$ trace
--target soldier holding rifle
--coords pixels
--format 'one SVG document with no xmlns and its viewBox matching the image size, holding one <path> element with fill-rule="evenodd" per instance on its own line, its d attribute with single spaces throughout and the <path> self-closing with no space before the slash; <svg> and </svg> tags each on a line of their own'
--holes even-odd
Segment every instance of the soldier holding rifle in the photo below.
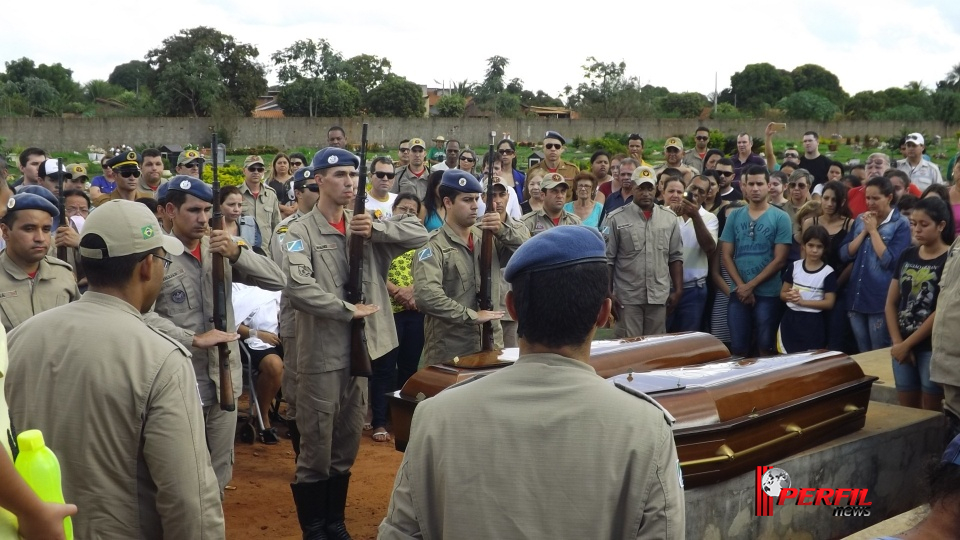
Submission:
<svg viewBox="0 0 960 540">
<path fill-rule="evenodd" d="M 231 298 L 232 282 L 235 277 L 239 282 L 267 290 L 281 290 L 284 284 L 283 274 L 273 261 L 252 251 L 245 243 L 236 241 L 227 233 L 221 230 L 208 231 L 214 195 L 210 186 L 196 178 L 180 175 L 170 179 L 166 202 L 166 212 L 173 217 L 173 233 L 184 245 L 183 253 L 172 257 L 172 263 L 165 273 L 161 290 L 154 308 L 159 317 L 148 318 L 147 322 L 179 341 L 190 349 L 200 397 L 204 413 L 206 437 L 221 494 L 232 476 L 233 448 L 237 417 L 236 410 L 223 410 L 220 401 L 220 369 L 218 352 L 214 345 L 229 341 L 231 373 L 230 379 L 235 390 L 241 388 L 242 378 L 239 348 L 235 341 L 237 337 Z M 214 329 L 213 254 L 224 256 L 227 332 Z"/>
<path fill-rule="evenodd" d="M 367 399 L 367 379 L 351 375 L 351 321 L 362 317 L 366 323 L 366 352 L 375 360 L 399 345 L 390 309 L 380 309 L 390 304 L 385 281 L 389 264 L 396 256 L 424 244 L 428 235 L 416 216 L 404 215 L 385 221 L 374 221 L 368 213 L 356 214 L 343 208 L 353 196 L 353 187 L 358 178 L 359 158 L 346 150 L 330 147 L 315 154 L 312 164 L 319 190 L 317 204 L 308 214 L 291 223 L 283 239 L 283 270 L 287 278 L 285 293 L 296 310 L 298 367 L 297 424 L 301 433 L 301 452 L 297 461 L 296 480 L 291 486 L 304 539 L 349 538 L 344 522 L 344 511 L 351 468 L 358 452 Z M 359 304 L 346 301 L 348 268 L 347 245 L 354 234 L 368 239 L 363 246 L 363 299 Z"/>
</svg>

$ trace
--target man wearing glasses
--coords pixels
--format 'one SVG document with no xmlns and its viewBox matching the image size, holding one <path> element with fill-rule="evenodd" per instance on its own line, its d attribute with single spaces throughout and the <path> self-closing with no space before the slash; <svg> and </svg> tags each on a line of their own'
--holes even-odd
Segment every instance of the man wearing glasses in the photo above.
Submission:
<svg viewBox="0 0 960 540">
<path fill-rule="evenodd" d="M 94 206 L 98 206 L 110 200 L 121 199 L 133 201 L 139 198 L 155 198 L 154 191 L 141 191 L 138 187 L 141 175 L 140 162 L 140 156 L 135 152 L 126 152 L 118 155 L 110 159 L 106 164 L 113 172 L 113 177 L 116 183 L 116 188 L 111 193 L 94 198 Z"/>
<path fill-rule="evenodd" d="M 423 139 L 413 138 L 410 142 L 410 159 L 409 164 L 396 170 L 396 180 L 390 191 L 397 194 L 402 193 L 414 193 L 421 201 L 425 199 L 428 187 L 429 168 L 425 165 L 426 159 L 426 147 Z"/>
<path fill-rule="evenodd" d="M 716 178 L 718 185 L 718 194 L 722 200 L 732 202 L 743 201 L 744 199 L 742 192 L 732 185 L 735 175 L 733 159 L 728 158 L 721 158 L 717 163 L 712 174 Z"/>
<path fill-rule="evenodd" d="M 383 221 L 392 217 L 392 206 L 398 195 L 390 191 L 394 183 L 395 173 L 394 163 L 389 156 L 379 156 L 372 161 L 370 168 L 370 187 L 366 204 L 366 211 L 372 213 L 375 219 Z"/>
<path fill-rule="evenodd" d="M 400 142 L 398 148 L 399 159 L 397 163 L 396 161 L 397 170 L 408 165 L 410 157 L 410 139 L 405 139 Z"/>
<path fill-rule="evenodd" d="M 204 160 L 201 154 L 197 150 L 189 149 L 180 153 L 178 157 L 175 169 L 176 174 L 190 176 L 197 178 L 201 178 L 201 170 Z"/>
<path fill-rule="evenodd" d="M 706 154 L 709 138 L 709 128 L 700 125 L 695 132 L 695 147 L 686 151 L 683 158 L 683 164 L 698 171 L 703 171 L 703 166 L 702 161 Z"/>
<path fill-rule="evenodd" d="M 446 141 L 445 150 L 445 160 L 432 166 L 431 171 L 454 169 L 458 167 L 458 159 L 461 147 L 459 141 L 453 139 Z"/>
<path fill-rule="evenodd" d="M 527 172 L 527 177 L 533 177 L 539 172 L 542 177 L 546 178 L 548 174 L 554 173 L 558 173 L 568 182 L 572 182 L 573 178 L 580 172 L 577 166 L 572 163 L 562 160 L 561 157 L 565 147 L 565 139 L 557 131 L 547 131 L 543 140 L 544 159 L 531 168 Z"/>
<path fill-rule="evenodd" d="M 258 246 L 266 253 L 269 249 L 273 232 L 280 222 L 279 198 L 274 190 L 263 182 L 265 167 L 263 159 L 257 155 L 252 155 L 245 158 L 243 171 L 244 177 L 244 184 L 239 187 L 242 196 L 243 214 L 254 218 L 260 233 L 262 245 Z"/>
<path fill-rule="evenodd" d="M 683 174 L 683 181 L 685 185 L 690 182 L 692 178 L 700 172 L 698 168 L 693 168 L 683 163 L 684 151 L 682 141 L 677 137 L 670 137 L 665 141 L 664 154 L 666 159 L 665 163 L 655 169 L 659 179 L 660 174 L 668 168 L 675 168 Z"/>
</svg>

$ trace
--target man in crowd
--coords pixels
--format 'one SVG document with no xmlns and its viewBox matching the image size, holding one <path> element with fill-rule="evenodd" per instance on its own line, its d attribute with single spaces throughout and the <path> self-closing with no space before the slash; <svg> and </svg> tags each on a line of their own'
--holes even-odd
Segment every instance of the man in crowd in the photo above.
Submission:
<svg viewBox="0 0 960 540">
<path fill-rule="evenodd" d="M 367 354 L 375 361 L 399 345 L 391 311 L 379 307 L 389 305 L 384 273 L 376 270 L 388 266 L 393 258 L 426 242 L 427 233 L 415 215 L 405 215 L 399 219 L 375 222 L 369 213 L 354 215 L 344 208 L 353 196 L 360 161 L 353 153 L 336 148 L 327 148 L 315 154 L 312 167 L 318 175 L 319 195 L 314 209 L 290 225 L 285 237 L 283 270 L 287 280 L 285 291 L 295 309 L 298 354 L 297 423 L 301 433 L 302 445 L 296 468 L 296 479 L 291 488 L 304 538 L 350 538 L 343 521 L 351 468 L 358 452 L 367 400 L 367 379 L 350 374 L 350 326 L 353 319 L 365 318 Z M 364 297 L 368 303 L 352 304 L 343 299 L 348 278 L 347 245 L 352 234 L 368 239 L 364 251 Z"/>
<path fill-rule="evenodd" d="M 180 153 L 178 157 L 175 169 L 176 174 L 190 176 L 197 178 L 201 178 L 201 170 L 204 163 L 204 159 L 198 151 L 192 149 L 188 149 Z"/>
<path fill-rule="evenodd" d="M 628 151 L 629 157 L 633 159 L 638 163 L 637 167 L 642 166 L 653 167 L 643 159 L 644 146 L 645 142 L 643 137 L 640 135 L 635 133 L 628 136 Z"/>
<path fill-rule="evenodd" d="M 13 183 L 14 190 L 19 191 L 21 185 L 40 185 L 38 173 L 39 168 L 47 158 L 46 152 L 42 149 L 34 147 L 29 147 L 22 151 L 18 156 L 19 166 L 22 176 Z"/>
<path fill-rule="evenodd" d="M 866 176 L 868 180 L 875 177 L 883 176 L 890 167 L 890 160 L 887 154 L 880 152 L 875 152 L 868 157 L 866 161 L 865 170 Z M 848 191 L 848 201 L 847 205 L 851 212 L 853 219 L 867 211 L 865 192 L 866 186 L 864 182 L 862 185 L 852 188 Z"/>
<path fill-rule="evenodd" d="M 635 190 L 635 185 L 632 178 L 635 171 L 640 165 L 638 161 L 632 158 L 624 158 L 621 162 L 617 173 L 620 185 L 620 189 L 611 193 L 606 199 L 604 203 L 604 214 L 608 215 L 617 209 L 631 202 L 632 202 Z"/>
<path fill-rule="evenodd" d="M 65 182 L 67 179 L 72 178 L 72 174 L 55 159 L 46 159 L 37 170 L 37 174 L 40 181 L 40 185 L 55 195 L 59 196 L 59 188 L 61 180 Z"/>
<path fill-rule="evenodd" d="M 804 151 L 804 155 L 800 157 L 798 164 L 799 168 L 806 169 L 813 177 L 813 183 L 811 187 L 811 191 L 817 186 L 828 182 L 828 173 L 832 160 L 819 152 L 819 137 L 816 131 L 807 131 L 803 136 L 802 143 Z"/>
<path fill-rule="evenodd" d="M 723 200 L 733 202 L 743 201 L 744 197 L 740 189 L 734 187 L 733 182 L 736 173 L 734 169 L 734 163 L 732 159 L 724 157 L 718 160 L 713 173 L 718 183 L 718 196 Z"/>
<path fill-rule="evenodd" d="M 418 137 L 410 140 L 410 160 L 409 164 L 396 170 L 396 178 L 392 189 L 392 193 L 412 193 L 418 196 L 422 202 L 426 198 L 428 186 L 430 169 L 425 165 L 426 149 L 424 141 Z"/>
<path fill-rule="evenodd" d="M 550 173 L 557 173 L 567 180 L 571 180 L 579 173 L 579 169 L 574 164 L 561 159 L 565 146 L 565 140 L 560 133 L 553 131 L 547 131 L 543 140 L 544 159 L 532 167 L 528 169 L 527 176 L 532 178 L 538 171 L 544 179 Z"/>
<path fill-rule="evenodd" d="M 786 263 L 792 241 L 792 226 L 788 214 L 769 204 L 769 174 L 764 165 L 749 166 L 744 173 L 744 185 L 748 206 L 736 209 L 729 215 L 721 236 L 721 245 L 723 261 L 734 284 L 729 298 L 728 317 L 731 336 L 731 354 L 749 357 L 752 344 L 755 340 L 759 355 L 774 355 L 776 333 L 782 312 L 780 271 Z"/>
<path fill-rule="evenodd" d="M 89 180 L 89 176 L 86 167 L 81 164 L 68 164 L 66 169 L 70 176 L 71 184 L 70 186 L 65 186 L 65 189 L 79 189 L 82 191 L 87 189 L 86 184 Z"/>
<path fill-rule="evenodd" d="M 410 139 L 405 139 L 399 142 L 398 149 L 399 159 L 397 163 L 396 162 L 397 169 L 404 167 L 409 164 L 410 154 Z"/>
<path fill-rule="evenodd" d="M 284 291 L 281 296 L 279 319 L 279 336 L 283 350 L 283 362 L 284 366 L 281 384 L 286 404 L 286 421 L 290 431 L 291 442 L 296 456 L 300 454 L 300 434 L 296 422 L 296 404 L 298 369 L 297 362 L 296 313 L 290 302 L 288 294 Z M 291 223 L 310 212 L 318 199 L 319 187 L 312 167 L 301 167 L 295 173 L 293 179 L 293 187 L 296 204 L 296 211 L 280 222 L 274 233 L 274 240 L 271 244 L 270 253 L 275 263 L 282 268 L 286 233 Z"/>
<path fill-rule="evenodd" d="M 446 212 L 444 225 L 432 236 L 427 244 L 416 252 L 413 259 L 414 295 L 417 308 L 425 314 L 424 335 L 425 342 L 423 363 L 429 365 L 451 360 L 457 356 L 481 351 L 481 324 L 493 322 L 495 348 L 502 348 L 502 332 L 499 322 L 504 313 L 500 304 L 500 269 L 528 236 L 525 229 L 512 220 L 503 223 L 496 212 L 485 212 L 477 225 L 478 198 L 483 189 L 480 183 L 468 172 L 452 169 L 444 172 L 440 187 L 440 196 Z M 489 310 L 478 309 L 478 297 L 480 245 L 484 229 L 494 233 L 494 255 L 491 266 L 493 308 Z"/>
<path fill-rule="evenodd" d="M 435 144 L 429 153 L 429 160 L 431 168 L 445 159 L 445 138 L 439 135 L 432 140 Z"/>
<path fill-rule="evenodd" d="M 766 166 L 765 160 L 752 151 L 753 142 L 751 137 L 746 131 L 738 134 L 736 141 L 737 147 L 737 152 L 730 158 L 732 162 L 734 174 L 733 185 L 739 185 L 742 174 L 746 167 L 750 165 Z"/>
<path fill-rule="evenodd" d="M 370 165 L 369 180 L 369 190 L 366 205 L 366 211 L 372 213 L 375 219 L 380 220 L 389 219 L 393 214 L 393 202 L 397 199 L 397 194 L 390 191 L 394 183 L 395 173 L 395 165 L 390 156 L 377 156 Z"/>
<path fill-rule="evenodd" d="M 54 219 L 60 216 L 55 204 L 43 197 L 32 193 L 20 193 L 9 199 L 6 215 L 0 221 L 0 228 L 6 247 L 0 254 L 0 320 L 7 332 L 40 312 L 71 302 L 80 298 L 77 283 L 70 265 L 48 254 L 51 244 L 51 232 Z"/>
<path fill-rule="evenodd" d="M 183 243 L 183 253 L 172 257 L 172 262 L 166 273 L 155 307 L 156 315 L 148 321 L 190 349 L 197 387 L 204 413 L 206 440 L 221 493 L 232 476 L 234 435 L 236 430 L 236 411 L 222 411 L 219 401 L 220 380 L 219 360 L 216 348 L 209 348 L 220 342 L 229 341 L 231 376 L 234 389 L 240 389 L 242 380 L 239 347 L 235 341 L 237 324 L 234 320 L 231 295 L 234 277 L 242 283 L 268 290 L 280 290 L 284 284 L 284 277 L 277 265 L 268 258 L 252 252 L 249 247 L 235 242 L 232 236 L 221 230 L 209 231 L 213 194 L 209 185 L 193 177 L 175 176 L 170 180 L 166 200 L 166 211 L 172 218 L 173 235 Z M 215 330 L 213 315 L 214 298 L 212 278 L 214 254 L 222 255 L 225 268 L 226 309 L 227 333 Z"/>
<path fill-rule="evenodd" d="M 109 200 L 122 199 L 133 201 L 139 198 L 152 198 L 156 195 L 151 191 L 140 191 L 137 186 L 141 175 L 140 158 L 137 153 L 133 151 L 119 154 L 108 161 L 107 166 L 111 168 L 117 187 L 109 194 L 101 195 L 94 200 L 94 205 L 98 206 Z"/>
<path fill-rule="evenodd" d="M 683 160 L 683 164 L 698 171 L 703 171 L 703 159 L 708 148 L 709 136 L 709 128 L 700 125 L 695 132 L 695 147 L 688 150 L 684 153 Z"/>
<path fill-rule="evenodd" d="M 545 232 L 519 248 L 505 270 L 513 289 L 507 296 L 507 308 L 518 323 L 520 356 L 514 366 L 442 393 L 417 405 L 408 447 L 397 475 L 389 508 L 379 530 L 380 539 L 441 538 L 655 538 L 674 540 L 684 536 L 684 500 L 670 419 L 646 398 L 638 399 L 603 382 L 588 364 L 591 341 L 597 328 L 606 324 L 611 307 L 604 284 L 607 270 L 603 243 L 594 230 L 583 227 L 562 227 Z M 464 488 L 471 487 L 471 504 L 463 504 Z M 577 463 L 558 474 L 560 463 Z M 577 389 L 574 400 L 565 389 Z"/>
<path fill-rule="evenodd" d="M 922 158 L 925 147 L 925 143 L 923 135 L 919 133 L 911 133 L 906 137 L 905 148 L 905 159 L 898 162 L 896 168 L 907 173 L 913 183 L 921 192 L 931 185 L 943 183 L 943 178 L 939 167 L 932 162 Z"/>
<path fill-rule="evenodd" d="M 440 170 L 445 170 L 457 168 L 460 149 L 460 144 L 458 140 L 451 139 L 445 143 L 445 160 L 432 166 L 431 169 L 435 171 Z"/>
<path fill-rule="evenodd" d="M 138 189 L 143 192 L 152 192 L 155 194 L 161 183 L 166 181 L 163 177 L 164 166 L 161 153 L 158 149 L 152 148 L 148 148 L 142 152 L 142 175 L 138 185 Z"/>
<path fill-rule="evenodd" d="M 85 223 L 81 251 L 92 289 L 77 303 L 56 308 L 31 319 L 9 334 L 10 366 L 5 376 L 11 416 L 19 430 L 39 429 L 60 460 L 65 498 L 84 509 L 72 519 L 76 537 L 148 538 L 160 536 L 185 539 L 222 538 L 225 534 L 222 508 L 202 426 L 203 418 L 187 349 L 146 325 L 142 317 L 158 297 L 169 258 L 184 250 L 176 239 L 162 234 L 150 210 L 138 203 L 121 200 L 104 205 Z M 90 418 L 97 418 L 98 431 L 91 437 Z M 108 331 L 90 332 L 91 320 Z M 51 328 L 63 339 L 49 339 Z M 111 405 L 103 406 L 106 395 Z"/>
<path fill-rule="evenodd" d="M 341 126 L 333 126 L 327 130 L 327 143 L 329 147 L 344 149 L 346 148 L 347 142 L 345 131 Z"/>
<path fill-rule="evenodd" d="M 694 175 L 699 174 L 699 169 L 693 168 L 684 163 L 683 142 L 677 137 L 671 137 L 666 140 L 664 148 L 664 154 L 667 161 L 655 169 L 658 176 L 665 170 L 671 168 L 678 170 L 683 175 L 683 182 L 687 183 L 692 179 Z"/>
<path fill-rule="evenodd" d="M 275 191 L 263 181 L 265 169 L 265 164 L 261 157 L 257 155 L 246 156 L 243 166 L 244 182 L 239 188 L 242 198 L 242 207 L 243 215 L 252 216 L 255 220 L 260 238 L 260 247 L 266 254 L 269 250 L 273 232 L 280 222 L 279 199 Z"/>
<path fill-rule="evenodd" d="M 655 204 L 656 178 L 654 171 L 648 167 L 640 167 L 633 172 L 633 181 L 636 185 L 633 203 L 617 209 L 605 218 L 602 229 L 606 242 L 607 261 L 610 268 L 609 283 L 617 312 L 616 337 L 634 337 L 665 333 L 667 309 L 673 310 L 679 303 L 683 290 L 683 247 L 677 217 L 673 211 Z"/>
<path fill-rule="evenodd" d="M 709 179 L 702 175 L 696 175 L 684 192 L 683 183 L 669 180 L 665 186 L 664 202 L 679 216 L 680 233 L 683 249 L 683 293 L 672 314 L 668 315 L 667 324 L 667 332 L 700 331 L 702 319 L 707 299 L 707 280 L 710 260 L 716 248 L 718 236 L 718 218 L 701 206 L 710 185 Z"/>
<path fill-rule="evenodd" d="M 566 211 L 564 207 L 569 189 L 567 181 L 558 173 L 548 173 L 543 179 L 541 186 L 544 198 L 542 208 L 531 212 L 521 217 L 521 221 L 531 237 L 551 228 L 562 225 L 582 225 L 582 220 L 574 214 Z"/>
</svg>

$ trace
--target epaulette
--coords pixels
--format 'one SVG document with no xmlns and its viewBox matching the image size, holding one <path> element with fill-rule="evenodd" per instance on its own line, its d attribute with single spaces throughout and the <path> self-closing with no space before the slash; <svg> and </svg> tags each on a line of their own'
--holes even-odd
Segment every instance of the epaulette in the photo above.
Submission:
<svg viewBox="0 0 960 540">
<path fill-rule="evenodd" d="M 49 255 L 45 255 L 44 260 L 49 264 L 53 266 L 59 266 L 65 268 L 72 273 L 73 269 L 72 265 L 54 256 Z"/>
<path fill-rule="evenodd" d="M 160 330 L 149 324 L 146 324 L 147 327 L 163 338 L 167 341 L 171 343 L 188 358 L 192 357 L 191 351 L 178 341 Z"/>
<path fill-rule="evenodd" d="M 615 387 L 633 396 L 641 399 L 651 404 L 659 409 L 662 413 L 667 424 L 671 426 L 675 424 L 676 420 L 667 409 L 666 409 L 654 399 L 645 393 L 615 381 Z"/>
<path fill-rule="evenodd" d="M 661 209 L 662 209 L 667 212 L 668 212 L 675 217 L 677 217 L 676 213 L 668 206 L 664 204 L 665 205 L 660 205 Z"/>
<path fill-rule="evenodd" d="M 623 211 L 627 206 L 628 205 L 624 205 L 612 211 L 606 215 L 606 218 L 609 218 Z"/>
</svg>

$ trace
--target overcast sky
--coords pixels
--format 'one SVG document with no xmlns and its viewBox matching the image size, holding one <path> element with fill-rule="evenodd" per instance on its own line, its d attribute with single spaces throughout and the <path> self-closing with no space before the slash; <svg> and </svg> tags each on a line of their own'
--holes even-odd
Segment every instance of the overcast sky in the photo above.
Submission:
<svg viewBox="0 0 960 540">
<path fill-rule="evenodd" d="M 847 93 L 905 85 L 917 79 L 932 89 L 960 59 L 960 3 L 956 0 L 805 0 L 779 0 L 775 2 L 711 0 L 621 2 L 594 0 L 587 2 L 392 2 L 368 0 L 358 2 L 219 0 L 140 2 L 42 0 L 38 2 L 11 2 L 3 7 L 6 23 L 0 34 L 0 60 L 5 62 L 26 56 L 38 63 L 63 63 L 80 83 L 108 77 L 114 66 L 139 58 L 185 27 L 211 26 L 259 49 L 260 61 L 271 68 L 270 55 L 300 39 L 324 38 L 346 58 L 363 53 L 389 58 L 395 73 L 428 87 L 450 86 L 452 81 L 482 81 L 488 57 L 499 55 L 510 59 L 505 80 L 520 77 L 526 89 L 558 95 L 567 84 L 575 87 L 582 81 L 584 60 L 591 55 L 604 62 L 625 60 L 628 75 L 672 91 L 713 92 L 715 73 L 720 91 L 729 85 L 729 77 L 749 63 L 768 62 L 787 71 L 806 63 L 819 64 L 836 74 Z M 478 16 L 483 7 L 495 20 Z M 271 69 L 267 78 L 274 84 L 277 76 Z"/>
</svg>

